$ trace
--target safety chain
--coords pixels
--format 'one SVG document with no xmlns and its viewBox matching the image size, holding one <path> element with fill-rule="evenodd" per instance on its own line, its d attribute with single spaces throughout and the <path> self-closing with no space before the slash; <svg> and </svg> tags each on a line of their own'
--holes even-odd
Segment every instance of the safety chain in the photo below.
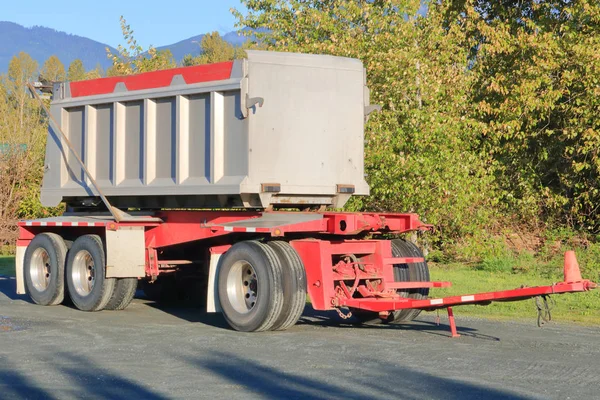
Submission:
<svg viewBox="0 0 600 400">
<path fill-rule="evenodd" d="M 534 299 L 538 316 L 537 317 L 537 326 L 540 327 L 544 324 L 551 321 L 551 311 L 555 304 L 554 298 L 550 298 L 550 301 L 548 301 L 549 296 L 545 295 L 537 296 Z"/>
<path fill-rule="evenodd" d="M 336 310 L 338 314 L 341 318 L 345 320 L 350 318 L 352 317 L 352 313 L 350 310 L 347 315 L 343 313 L 340 308 L 336 308 Z"/>
</svg>

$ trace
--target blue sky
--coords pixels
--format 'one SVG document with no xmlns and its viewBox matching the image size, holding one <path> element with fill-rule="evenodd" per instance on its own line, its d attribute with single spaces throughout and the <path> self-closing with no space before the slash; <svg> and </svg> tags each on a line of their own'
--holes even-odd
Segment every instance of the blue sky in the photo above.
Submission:
<svg viewBox="0 0 600 400">
<path fill-rule="evenodd" d="M 29 27 L 36 25 L 43 26 L 92 39 L 115 47 L 123 41 L 118 18 L 123 15 L 134 31 L 134 36 L 145 49 L 151 44 L 156 47 L 169 44 L 203 33 L 217 31 L 224 33 L 234 30 L 235 19 L 229 11 L 231 7 L 244 10 L 239 0 L 178 0 L 168 1 L 148 0 L 144 1 L 122 0 L 103 0 L 99 1 L 81 0 L 77 1 L 57 0 L 50 1 L 28 0 L 8 1 L 4 0 L 0 12 L 0 20 L 13 22 Z"/>
</svg>

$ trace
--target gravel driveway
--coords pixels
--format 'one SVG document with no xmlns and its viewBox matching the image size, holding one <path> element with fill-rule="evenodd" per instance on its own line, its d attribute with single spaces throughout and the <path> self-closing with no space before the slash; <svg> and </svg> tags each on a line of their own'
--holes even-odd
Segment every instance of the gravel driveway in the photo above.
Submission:
<svg viewBox="0 0 600 400">
<path fill-rule="evenodd" d="M 65 306 L 43 307 L 30 304 L 25 296 L 16 296 L 14 279 L 0 277 L 0 398 L 96 398 L 100 399 L 233 398 L 319 398 L 370 399 L 375 398 L 438 399 L 497 399 L 512 398 L 567 399 L 600 398 L 600 328 L 571 326 L 553 323 L 541 329 L 535 326 L 533 310 L 530 323 L 513 323 L 461 318 L 460 307 L 456 310 L 460 339 L 449 339 L 445 318 L 438 327 L 431 313 L 423 314 L 414 324 L 356 327 L 340 322 L 333 313 L 315 313 L 307 308 L 300 323 L 288 331 L 245 334 L 231 331 L 219 315 L 208 315 L 195 308 L 159 306 L 142 298 L 136 299 L 126 311 L 86 313 Z"/>
</svg>

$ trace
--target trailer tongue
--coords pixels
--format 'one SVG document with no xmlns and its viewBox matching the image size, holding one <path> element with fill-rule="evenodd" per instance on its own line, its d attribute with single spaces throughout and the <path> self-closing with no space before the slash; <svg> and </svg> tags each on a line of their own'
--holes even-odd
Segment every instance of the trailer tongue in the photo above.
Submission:
<svg viewBox="0 0 600 400">
<path fill-rule="evenodd" d="M 418 309 L 429 311 L 443 308 L 447 309 L 452 337 L 458 337 L 452 307 L 455 306 L 476 304 L 481 305 L 488 305 L 495 301 L 519 301 L 540 296 L 544 298 L 550 295 L 588 291 L 597 288 L 597 284 L 589 280 L 582 279 L 577 261 L 573 251 L 565 252 L 564 275 L 564 281 L 545 286 L 528 287 L 524 286 L 516 289 L 429 299 L 423 300 L 414 300 L 402 297 L 396 294 L 386 295 L 382 293 L 376 296 L 357 299 L 350 297 L 341 298 L 338 305 L 377 312 L 384 319 L 388 317 L 389 310 Z M 450 287 L 450 282 L 422 282 L 412 283 L 388 284 L 389 289 L 437 287 Z"/>
<path fill-rule="evenodd" d="M 372 107 L 361 61 L 327 56 L 249 51 L 247 60 L 56 85 L 49 113 L 51 122 L 47 144 L 42 201 L 48 207 L 65 201 L 69 210 L 64 216 L 20 222 L 17 246 L 17 290 L 41 305 L 57 305 L 68 295 L 76 307 L 84 311 L 123 310 L 132 299 L 139 281 L 148 295 L 192 287 L 206 296 L 207 312 L 222 311 L 232 328 L 242 331 L 284 330 L 294 325 L 301 316 L 308 295 L 316 310 L 336 310 L 346 318 L 349 310 L 360 320 L 411 321 L 423 310 L 447 309 L 452 333 L 456 337 L 452 306 L 517 300 L 562 293 L 588 291 L 597 285 L 581 278 L 573 252 L 566 255 L 564 281 L 553 285 L 442 298 L 427 299 L 430 288 L 450 286 L 449 282 L 430 282 L 428 267 L 420 250 L 412 242 L 387 237 L 430 228 L 416 214 L 330 212 L 326 209 L 341 208 L 352 195 L 368 195 L 368 187 L 364 178 L 364 123 Z"/>
</svg>

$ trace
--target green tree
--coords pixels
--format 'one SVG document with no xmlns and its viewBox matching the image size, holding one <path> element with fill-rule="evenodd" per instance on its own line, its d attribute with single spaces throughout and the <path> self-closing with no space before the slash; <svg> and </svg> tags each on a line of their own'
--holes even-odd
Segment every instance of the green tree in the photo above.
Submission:
<svg viewBox="0 0 600 400">
<path fill-rule="evenodd" d="M 17 220 L 22 217 L 31 217 L 38 216 L 45 211 L 41 206 L 39 200 L 39 187 L 43 174 L 43 159 L 47 128 L 45 117 L 41 113 L 39 105 L 26 92 L 25 85 L 37 76 L 38 64 L 27 54 L 22 52 L 10 60 L 8 73 L 0 78 L 0 251 L 14 245 L 18 233 Z"/>
<path fill-rule="evenodd" d="M 66 80 L 66 74 L 64 66 L 57 56 L 51 55 L 44 63 L 42 69 L 40 73 L 40 79 L 49 82 L 58 82 Z"/>
<path fill-rule="evenodd" d="M 69 66 L 67 74 L 67 81 L 80 81 L 86 79 L 86 72 L 82 60 L 78 59 L 74 59 Z"/>
<path fill-rule="evenodd" d="M 204 35 L 200 43 L 201 55 L 194 57 L 191 55 L 186 55 L 182 61 L 182 66 L 187 66 L 231 61 L 237 58 L 243 58 L 245 54 L 243 48 L 235 47 L 223 39 L 217 31 Z"/>
<path fill-rule="evenodd" d="M 117 49 L 119 54 L 113 54 L 108 47 L 106 49 L 108 58 L 112 61 L 113 65 L 107 71 L 107 76 L 112 76 L 127 75 L 151 71 L 173 68 L 177 65 L 173 58 L 172 53 L 168 50 L 159 51 L 152 46 L 146 51 L 139 45 L 133 35 L 135 33 L 122 15 L 120 18 L 121 29 L 127 46 L 119 45 Z"/>
<path fill-rule="evenodd" d="M 34 60 L 26 52 L 20 52 L 18 55 L 13 57 L 9 63 L 8 74 L 4 81 L 5 86 L 11 98 L 13 99 L 16 106 L 20 123 L 19 129 L 23 128 L 26 115 L 26 107 L 29 94 L 27 93 L 26 84 L 34 80 L 38 70 L 38 63 Z"/>
<path fill-rule="evenodd" d="M 594 232 L 600 231 L 600 216 L 598 209 L 600 194 L 597 183 L 600 178 L 600 120 L 596 117 L 600 110 L 600 2 L 585 0 L 574 2 L 558 1 L 514 1 L 501 2 L 477 1 L 455 2 L 445 22 L 446 26 L 459 24 L 476 45 L 471 46 L 470 62 L 474 79 L 469 102 L 475 105 L 474 116 L 482 123 L 482 152 L 493 155 L 496 180 L 502 188 L 502 200 L 507 212 L 518 213 L 525 221 L 540 220 L 589 229 Z"/>
<path fill-rule="evenodd" d="M 481 155 L 478 146 L 482 123 L 472 116 L 472 107 L 468 101 L 473 78 L 468 67 L 469 46 L 465 46 L 466 36 L 459 25 L 443 26 L 448 6 L 433 4 L 424 18 L 418 15 L 420 1 L 304 1 L 255 0 L 243 2 L 247 10 L 244 14 L 233 10 L 238 19 L 238 27 L 248 27 L 247 35 L 255 35 L 256 43 L 273 50 L 336 55 L 361 59 L 366 67 L 372 102 L 383 106 L 383 112 L 371 116 L 366 127 L 366 141 L 365 166 L 371 188 L 371 197 L 354 199 L 350 207 L 356 209 L 418 212 L 438 227 L 438 235 L 446 241 L 475 233 L 488 224 L 497 207 L 493 178 L 487 167 L 488 158 Z"/>
</svg>

